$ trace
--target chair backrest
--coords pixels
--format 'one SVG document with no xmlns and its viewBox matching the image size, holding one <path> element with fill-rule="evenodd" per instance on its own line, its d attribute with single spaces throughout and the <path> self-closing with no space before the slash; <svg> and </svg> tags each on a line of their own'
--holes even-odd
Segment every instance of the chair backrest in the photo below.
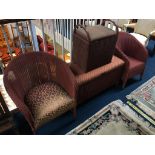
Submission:
<svg viewBox="0 0 155 155">
<path fill-rule="evenodd" d="M 135 33 L 141 34 L 147 37 L 149 36 L 150 32 L 154 31 L 155 29 L 155 19 L 138 19 L 138 20 L 135 27 L 134 32 Z"/>
<path fill-rule="evenodd" d="M 127 34 L 129 33 L 123 32 L 119 32 L 117 41 L 116 46 L 120 51 L 126 54 L 127 54 L 126 51 L 127 53 L 128 39 L 131 37 L 130 36 L 130 35 Z M 129 38 L 128 37 L 128 35 L 129 37 Z"/>
<path fill-rule="evenodd" d="M 22 54 L 10 62 L 6 69 L 4 73 L 4 83 L 5 87 L 6 85 L 14 90 L 17 95 L 21 98 L 23 98 L 28 91 L 33 87 L 39 84 L 51 81 L 55 81 L 67 91 L 69 91 L 71 96 L 73 96 L 71 90 L 74 84 L 74 78 L 70 69 L 68 65 L 63 61 L 55 56 L 49 54 L 44 52 L 32 52 L 30 53 Z M 68 81 L 72 84 L 73 85 L 68 85 Z"/>
<path fill-rule="evenodd" d="M 56 75 L 56 66 L 55 57 L 49 55 L 49 54 L 38 52 L 39 53 L 35 52 L 31 53 L 23 54 L 11 61 L 4 73 L 4 85 L 8 82 L 20 97 L 24 97 L 28 90 L 37 85 L 42 83 L 46 81 L 54 80 Z"/>
<path fill-rule="evenodd" d="M 120 51 L 124 53 L 128 56 L 136 58 L 143 61 L 146 61 L 147 57 L 147 51 L 145 47 L 133 36 L 129 33 L 125 32 L 119 32 L 118 37 L 117 43 L 116 44 L 116 48 Z"/>
</svg>

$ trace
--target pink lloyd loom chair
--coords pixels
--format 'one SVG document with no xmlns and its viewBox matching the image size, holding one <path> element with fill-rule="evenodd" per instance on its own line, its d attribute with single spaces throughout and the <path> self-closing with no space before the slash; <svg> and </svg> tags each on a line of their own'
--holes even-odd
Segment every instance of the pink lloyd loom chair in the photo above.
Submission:
<svg viewBox="0 0 155 155">
<path fill-rule="evenodd" d="M 68 65 L 64 62 L 58 58 L 54 56 L 47 53 L 39 52 L 32 52 L 30 53 L 22 54 L 16 58 L 11 61 L 7 67 L 4 72 L 4 84 L 7 91 L 10 96 L 16 105 L 23 114 L 28 122 L 32 129 L 33 133 L 41 126 L 47 122 L 61 115 L 69 110 L 73 110 L 73 116 L 76 117 L 76 103 L 74 99 L 75 97 L 75 81 L 74 76 L 71 71 Z"/>
<path fill-rule="evenodd" d="M 122 78 L 123 84 L 123 88 L 124 88 L 128 79 L 134 77 L 134 76 L 139 74 L 140 76 L 140 80 L 142 77 L 144 72 L 146 61 L 148 56 L 146 48 L 134 37 L 130 34 L 126 32 L 119 32 L 118 39 L 116 45 L 116 55 L 125 61 L 125 70 Z"/>
</svg>

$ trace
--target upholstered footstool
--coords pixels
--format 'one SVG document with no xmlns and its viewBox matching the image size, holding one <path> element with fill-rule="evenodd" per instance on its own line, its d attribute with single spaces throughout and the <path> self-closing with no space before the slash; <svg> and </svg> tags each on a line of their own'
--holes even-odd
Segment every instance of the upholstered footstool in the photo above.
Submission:
<svg viewBox="0 0 155 155">
<path fill-rule="evenodd" d="M 74 107 L 75 102 L 74 101 L 67 93 L 64 89 L 54 82 L 46 82 L 48 83 L 41 84 L 37 86 L 36 86 L 29 91 L 25 97 L 25 100 L 27 105 L 30 109 L 33 115 L 34 119 L 35 128 L 37 129 L 38 128 L 50 120 L 51 120 L 70 110 Z"/>
</svg>

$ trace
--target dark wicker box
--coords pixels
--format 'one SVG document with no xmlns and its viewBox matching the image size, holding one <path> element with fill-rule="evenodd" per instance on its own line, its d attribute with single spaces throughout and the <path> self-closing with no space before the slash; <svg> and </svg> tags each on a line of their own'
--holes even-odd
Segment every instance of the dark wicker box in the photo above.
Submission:
<svg viewBox="0 0 155 155">
<path fill-rule="evenodd" d="M 116 30 L 116 32 L 108 28 L 101 25 L 92 26 L 84 27 L 80 25 L 77 25 L 74 32 L 73 37 L 73 45 L 72 62 L 73 64 L 77 64 L 81 69 L 83 72 L 87 72 L 91 70 L 111 62 L 112 57 L 114 53 L 116 41 L 117 41 L 118 32 Z"/>
</svg>

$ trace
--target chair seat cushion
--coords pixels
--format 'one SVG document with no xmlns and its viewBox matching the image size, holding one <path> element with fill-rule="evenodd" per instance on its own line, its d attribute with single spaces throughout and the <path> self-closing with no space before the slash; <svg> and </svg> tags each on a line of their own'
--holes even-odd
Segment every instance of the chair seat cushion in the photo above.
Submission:
<svg viewBox="0 0 155 155">
<path fill-rule="evenodd" d="M 144 66 L 145 66 L 144 62 L 138 60 L 132 57 L 129 57 L 128 55 L 129 65 L 129 78 L 137 74 L 137 73 L 141 74 L 139 73 L 143 72 Z"/>
<path fill-rule="evenodd" d="M 132 35 L 144 46 L 145 46 L 147 38 L 148 37 L 146 37 L 143 35 L 136 33 L 129 33 Z"/>
<path fill-rule="evenodd" d="M 36 86 L 29 91 L 25 97 L 26 103 L 29 108 L 33 114 L 35 127 L 36 129 L 50 120 L 51 120 L 57 117 L 66 112 L 72 108 L 73 108 L 74 102 L 74 100 L 67 94 L 65 90 L 60 87 L 59 85 L 54 82 L 50 82 L 42 84 Z"/>
</svg>

